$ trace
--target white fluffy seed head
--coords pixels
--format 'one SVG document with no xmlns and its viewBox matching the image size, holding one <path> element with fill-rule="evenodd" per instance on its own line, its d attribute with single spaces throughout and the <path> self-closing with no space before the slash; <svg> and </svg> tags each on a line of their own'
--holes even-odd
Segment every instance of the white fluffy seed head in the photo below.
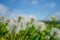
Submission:
<svg viewBox="0 0 60 40">
<path fill-rule="evenodd" d="M 52 37 L 53 35 L 54 37 L 55 38 L 60 38 L 60 30 L 57 28 L 52 28 L 50 33 Z"/>
<path fill-rule="evenodd" d="M 33 23 L 37 21 L 37 18 L 35 16 L 31 15 L 28 16 L 28 22 L 29 20 L 32 24 Z"/>
<path fill-rule="evenodd" d="M 20 25 L 16 22 L 13 20 L 11 20 L 8 24 L 9 28 L 8 26 L 8 30 L 10 34 L 14 31 L 14 33 L 18 33 L 20 30 Z"/>
<path fill-rule="evenodd" d="M 44 31 L 46 27 L 45 23 L 43 22 L 37 22 L 36 29 L 40 31 Z"/>
<path fill-rule="evenodd" d="M 37 21 L 37 18 L 36 17 L 32 15 L 28 15 L 26 19 L 26 25 L 27 23 L 28 27 L 32 27 L 30 26 L 34 24 L 35 25 Z"/>
<path fill-rule="evenodd" d="M 46 34 L 45 39 L 48 39 L 49 40 L 50 38 L 51 37 L 47 35 Z"/>
</svg>

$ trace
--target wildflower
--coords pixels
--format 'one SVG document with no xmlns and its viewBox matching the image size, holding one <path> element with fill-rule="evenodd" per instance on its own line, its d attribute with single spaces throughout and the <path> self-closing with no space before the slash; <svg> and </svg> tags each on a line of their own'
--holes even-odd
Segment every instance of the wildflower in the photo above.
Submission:
<svg viewBox="0 0 60 40">
<path fill-rule="evenodd" d="M 19 22 L 17 26 L 17 30 L 20 29 L 21 30 L 25 30 L 26 29 L 26 25 L 23 23 Z"/>
<path fill-rule="evenodd" d="M 52 36 L 55 38 L 60 38 L 60 30 L 57 28 L 52 28 L 50 34 Z"/>
<path fill-rule="evenodd" d="M 27 17 L 26 24 L 29 26 L 27 27 L 32 27 L 30 26 L 34 24 L 35 25 L 37 21 L 37 18 L 34 16 L 30 15 Z"/>
<path fill-rule="evenodd" d="M 21 30 L 26 30 L 27 27 L 26 24 L 22 23 L 19 25 L 21 26 Z"/>
<path fill-rule="evenodd" d="M 40 31 L 44 31 L 46 27 L 45 23 L 41 22 L 37 22 L 36 27 L 36 29 Z"/>
<path fill-rule="evenodd" d="M 37 19 L 35 16 L 31 15 L 30 16 L 29 14 L 28 19 L 30 23 L 34 23 L 38 20 Z"/>
<path fill-rule="evenodd" d="M 1 16 L 0 17 L 0 22 L 3 22 L 4 24 L 5 17 Z"/>
<path fill-rule="evenodd" d="M 5 23 L 9 23 L 11 21 L 10 18 L 6 18 L 5 21 Z"/>
<path fill-rule="evenodd" d="M 21 29 L 21 30 L 25 30 L 27 26 L 26 25 L 26 18 L 28 18 L 24 15 L 20 15 L 19 19 L 17 19 L 21 22 L 19 22 Z"/>
<path fill-rule="evenodd" d="M 10 21 L 10 18 L 2 16 L 0 16 L 0 22 L 7 23 L 11 22 Z"/>
<path fill-rule="evenodd" d="M 48 39 L 49 40 L 50 38 L 51 37 L 47 35 L 46 34 L 45 39 Z"/>
<path fill-rule="evenodd" d="M 8 26 L 10 27 L 7 28 L 10 34 L 12 33 L 13 25 L 14 23 L 12 19 L 10 23 L 8 23 Z"/>
<path fill-rule="evenodd" d="M 11 21 L 8 25 L 9 26 L 8 29 L 10 34 L 13 33 L 18 33 L 20 30 L 20 25 L 16 22 L 12 20 Z"/>
<path fill-rule="evenodd" d="M 19 16 L 22 17 L 20 22 L 23 24 L 26 24 L 27 20 L 27 17 L 24 15 Z"/>
<path fill-rule="evenodd" d="M 16 34 L 17 32 L 18 34 L 21 29 L 20 24 L 18 24 L 16 30 Z"/>
<path fill-rule="evenodd" d="M 26 16 L 25 15 L 21 15 L 16 18 L 14 20 L 18 22 L 23 22 L 21 21 L 25 20 Z"/>
</svg>

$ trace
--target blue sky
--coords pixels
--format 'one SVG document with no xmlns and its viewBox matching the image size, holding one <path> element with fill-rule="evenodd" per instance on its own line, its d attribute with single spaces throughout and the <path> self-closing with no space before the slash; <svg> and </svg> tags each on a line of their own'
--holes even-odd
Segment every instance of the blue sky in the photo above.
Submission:
<svg viewBox="0 0 60 40">
<path fill-rule="evenodd" d="M 19 15 L 35 15 L 37 18 L 41 20 L 45 20 L 51 17 L 51 16 L 56 16 L 56 17 L 60 18 L 60 0 L 0 0 L 0 6 L 2 6 L 2 8 L 0 7 L 0 9 L 5 8 L 3 9 L 4 10 L 4 12 L 7 10 L 10 11 L 10 14 L 9 15 L 10 15 L 10 17 L 15 17 Z M 4 13 L 4 15 L 8 15 L 7 13 Z M 12 5 L 14 6 L 11 8 Z M 10 10 L 12 10 L 11 12 Z M 15 1 L 16 1 L 16 2 Z M 14 2 L 15 2 L 15 3 Z M 13 5 L 14 4 L 14 5 Z M 0 15 L 1 15 L 1 14 Z"/>
</svg>

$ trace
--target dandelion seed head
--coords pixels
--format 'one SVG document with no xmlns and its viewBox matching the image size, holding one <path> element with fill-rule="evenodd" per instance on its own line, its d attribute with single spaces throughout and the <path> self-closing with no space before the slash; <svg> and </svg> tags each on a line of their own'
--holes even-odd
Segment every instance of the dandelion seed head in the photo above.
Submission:
<svg viewBox="0 0 60 40">
<path fill-rule="evenodd" d="M 50 36 L 46 35 L 45 38 L 46 39 L 50 39 Z"/>
<path fill-rule="evenodd" d="M 9 33 L 11 34 L 13 29 L 17 27 L 17 23 L 13 21 L 15 20 L 12 19 L 11 20 L 8 24 L 9 27 L 8 28 Z"/>
<path fill-rule="evenodd" d="M 50 33 L 52 37 L 53 36 L 56 38 L 60 38 L 60 30 L 57 28 L 52 28 Z"/>
<path fill-rule="evenodd" d="M 37 21 L 37 18 L 36 17 L 32 15 L 28 15 L 26 19 L 26 25 L 27 23 L 28 27 L 32 27 L 30 26 L 34 24 L 35 25 Z"/>
<path fill-rule="evenodd" d="M 44 31 L 46 27 L 45 23 L 43 22 L 37 22 L 36 29 L 40 31 Z"/>
</svg>

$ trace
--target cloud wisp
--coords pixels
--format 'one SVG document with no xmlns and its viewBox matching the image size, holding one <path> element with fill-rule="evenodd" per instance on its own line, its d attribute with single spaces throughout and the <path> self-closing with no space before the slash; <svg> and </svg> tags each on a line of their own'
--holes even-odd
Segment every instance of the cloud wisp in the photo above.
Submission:
<svg viewBox="0 0 60 40">
<path fill-rule="evenodd" d="M 31 1 L 32 5 L 37 5 L 38 4 L 38 0 L 33 0 Z"/>
<path fill-rule="evenodd" d="M 5 14 L 7 11 L 8 10 L 7 7 L 3 6 L 5 5 L 0 4 L 0 14 Z"/>
<path fill-rule="evenodd" d="M 46 4 L 46 7 L 53 8 L 55 7 L 56 3 L 50 3 Z"/>
</svg>

